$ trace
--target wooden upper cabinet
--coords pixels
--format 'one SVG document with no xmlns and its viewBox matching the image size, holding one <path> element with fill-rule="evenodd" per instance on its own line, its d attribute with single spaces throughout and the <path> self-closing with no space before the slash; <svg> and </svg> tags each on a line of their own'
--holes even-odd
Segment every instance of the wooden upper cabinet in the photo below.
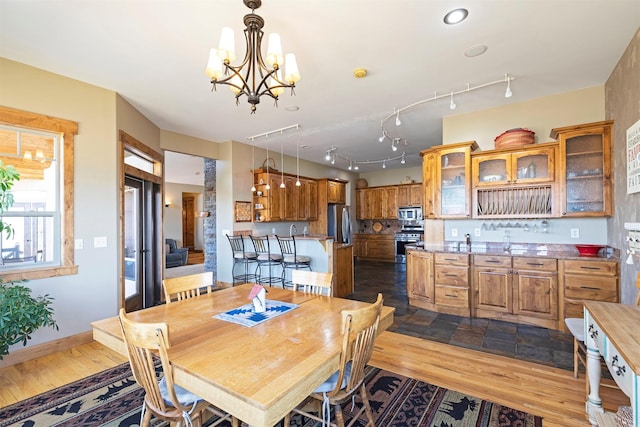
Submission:
<svg viewBox="0 0 640 427">
<path fill-rule="evenodd" d="M 316 180 L 309 178 L 299 178 L 301 185 L 296 187 L 297 176 L 274 173 L 269 174 L 260 172 L 254 174 L 254 183 L 256 190 L 252 197 L 253 205 L 253 222 L 272 222 L 306 220 L 318 220 L 318 184 Z M 283 181 L 286 188 L 279 187 Z M 266 189 L 268 183 L 271 189 Z"/>
<path fill-rule="evenodd" d="M 385 187 L 383 199 L 383 219 L 398 219 L 398 205 L 397 201 L 398 193 L 398 186 L 394 186 L 390 187 Z"/>
<path fill-rule="evenodd" d="M 346 204 L 346 184 L 342 182 L 327 180 L 327 203 L 334 204 Z"/>
<path fill-rule="evenodd" d="M 318 181 L 311 179 L 306 179 L 304 180 L 307 199 L 307 220 L 317 220 L 319 215 L 318 212 Z"/>
<path fill-rule="evenodd" d="M 497 150 L 483 153 L 477 153 L 472 156 L 473 187 L 520 184 L 532 184 L 555 181 L 555 157 L 556 144 L 534 145 L 529 148 L 512 151 Z"/>
<path fill-rule="evenodd" d="M 613 121 L 603 121 L 594 123 L 552 129 L 551 137 L 558 140 L 561 155 L 559 164 L 561 215 L 566 217 L 575 216 L 612 216 L 612 179 L 613 175 L 611 157 L 611 145 Z"/>
<path fill-rule="evenodd" d="M 422 195 L 423 189 L 422 184 L 405 184 L 397 186 L 397 206 L 400 207 L 420 207 L 422 206 L 423 194 Z"/>
<path fill-rule="evenodd" d="M 422 174 L 423 178 L 423 198 L 422 202 L 423 212 L 423 218 L 428 219 L 436 218 L 436 213 L 435 209 L 436 203 L 435 185 L 436 175 L 435 171 L 436 167 L 435 158 L 435 154 L 433 150 L 426 150 L 420 153 L 423 158 Z"/>
<path fill-rule="evenodd" d="M 471 186 L 471 152 L 479 148 L 475 141 L 462 143 L 442 146 L 436 149 L 434 158 L 435 166 L 435 194 L 440 196 L 435 198 L 435 217 L 440 218 L 471 218 L 471 200 L 470 196 Z"/>
</svg>

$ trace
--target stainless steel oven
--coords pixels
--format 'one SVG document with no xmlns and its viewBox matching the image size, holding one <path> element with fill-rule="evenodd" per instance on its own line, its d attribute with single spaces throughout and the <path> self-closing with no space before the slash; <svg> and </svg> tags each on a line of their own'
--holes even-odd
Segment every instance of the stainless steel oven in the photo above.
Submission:
<svg viewBox="0 0 640 427">
<path fill-rule="evenodd" d="M 406 251 L 405 246 L 414 244 L 421 240 L 422 234 L 422 230 L 403 230 L 395 233 L 396 257 L 396 263 L 406 263 Z"/>
</svg>

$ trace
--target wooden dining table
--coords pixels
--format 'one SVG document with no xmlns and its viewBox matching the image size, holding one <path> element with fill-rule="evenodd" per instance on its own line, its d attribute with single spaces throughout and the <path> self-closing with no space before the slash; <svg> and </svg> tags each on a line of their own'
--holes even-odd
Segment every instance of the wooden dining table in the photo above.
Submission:
<svg viewBox="0 0 640 427">
<path fill-rule="evenodd" d="M 254 427 L 272 427 L 339 368 L 341 345 L 341 310 L 365 307 L 365 302 L 316 295 L 269 287 L 266 299 L 296 304 L 296 308 L 251 327 L 219 319 L 214 316 L 250 303 L 248 296 L 253 285 L 245 284 L 181 301 L 128 313 L 131 320 L 138 322 L 162 322 L 168 324 L 170 345 L 169 356 L 173 365 L 175 382 L 223 410 Z M 126 350 L 117 316 L 92 322 L 94 340 L 126 356 Z M 378 332 L 383 331 L 393 323 L 394 308 L 383 306 Z"/>
</svg>

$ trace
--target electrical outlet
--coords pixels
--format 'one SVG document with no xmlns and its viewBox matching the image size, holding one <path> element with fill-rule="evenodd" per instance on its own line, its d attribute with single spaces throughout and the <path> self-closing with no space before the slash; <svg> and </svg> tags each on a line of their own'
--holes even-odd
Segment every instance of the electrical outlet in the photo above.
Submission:
<svg viewBox="0 0 640 427">
<path fill-rule="evenodd" d="M 474 228 L 474 236 L 476 237 L 480 237 L 481 235 L 481 228 Z"/>
<path fill-rule="evenodd" d="M 458 235 L 458 230 L 457 228 L 453 228 L 452 227 L 451 232 L 452 237 L 457 237 Z"/>
<path fill-rule="evenodd" d="M 580 236 L 579 229 L 577 228 L 573 228 L 570 230 L 570 234 L 571 238 L 579 238 Z"/>
<path fill-rule="evenodd" d="M 75 239 L 75 242 L 74 247 L 76 250 L 81 249 L 83 249 L 83 239 Z"/>
</svg>

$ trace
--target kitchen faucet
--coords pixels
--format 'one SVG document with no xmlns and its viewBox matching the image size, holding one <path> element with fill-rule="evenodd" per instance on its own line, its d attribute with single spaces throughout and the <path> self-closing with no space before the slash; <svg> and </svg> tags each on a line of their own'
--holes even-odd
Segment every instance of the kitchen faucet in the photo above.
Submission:
<svg viewBox="0 0 640 427">
<path fill-rule="evenodd" d="M 296 233 L 297 233 L 297 229 L 295 224 L 291 224 L 290 229 L 290 236 L 293 236 L 295 232 Z"/>
</svg>

